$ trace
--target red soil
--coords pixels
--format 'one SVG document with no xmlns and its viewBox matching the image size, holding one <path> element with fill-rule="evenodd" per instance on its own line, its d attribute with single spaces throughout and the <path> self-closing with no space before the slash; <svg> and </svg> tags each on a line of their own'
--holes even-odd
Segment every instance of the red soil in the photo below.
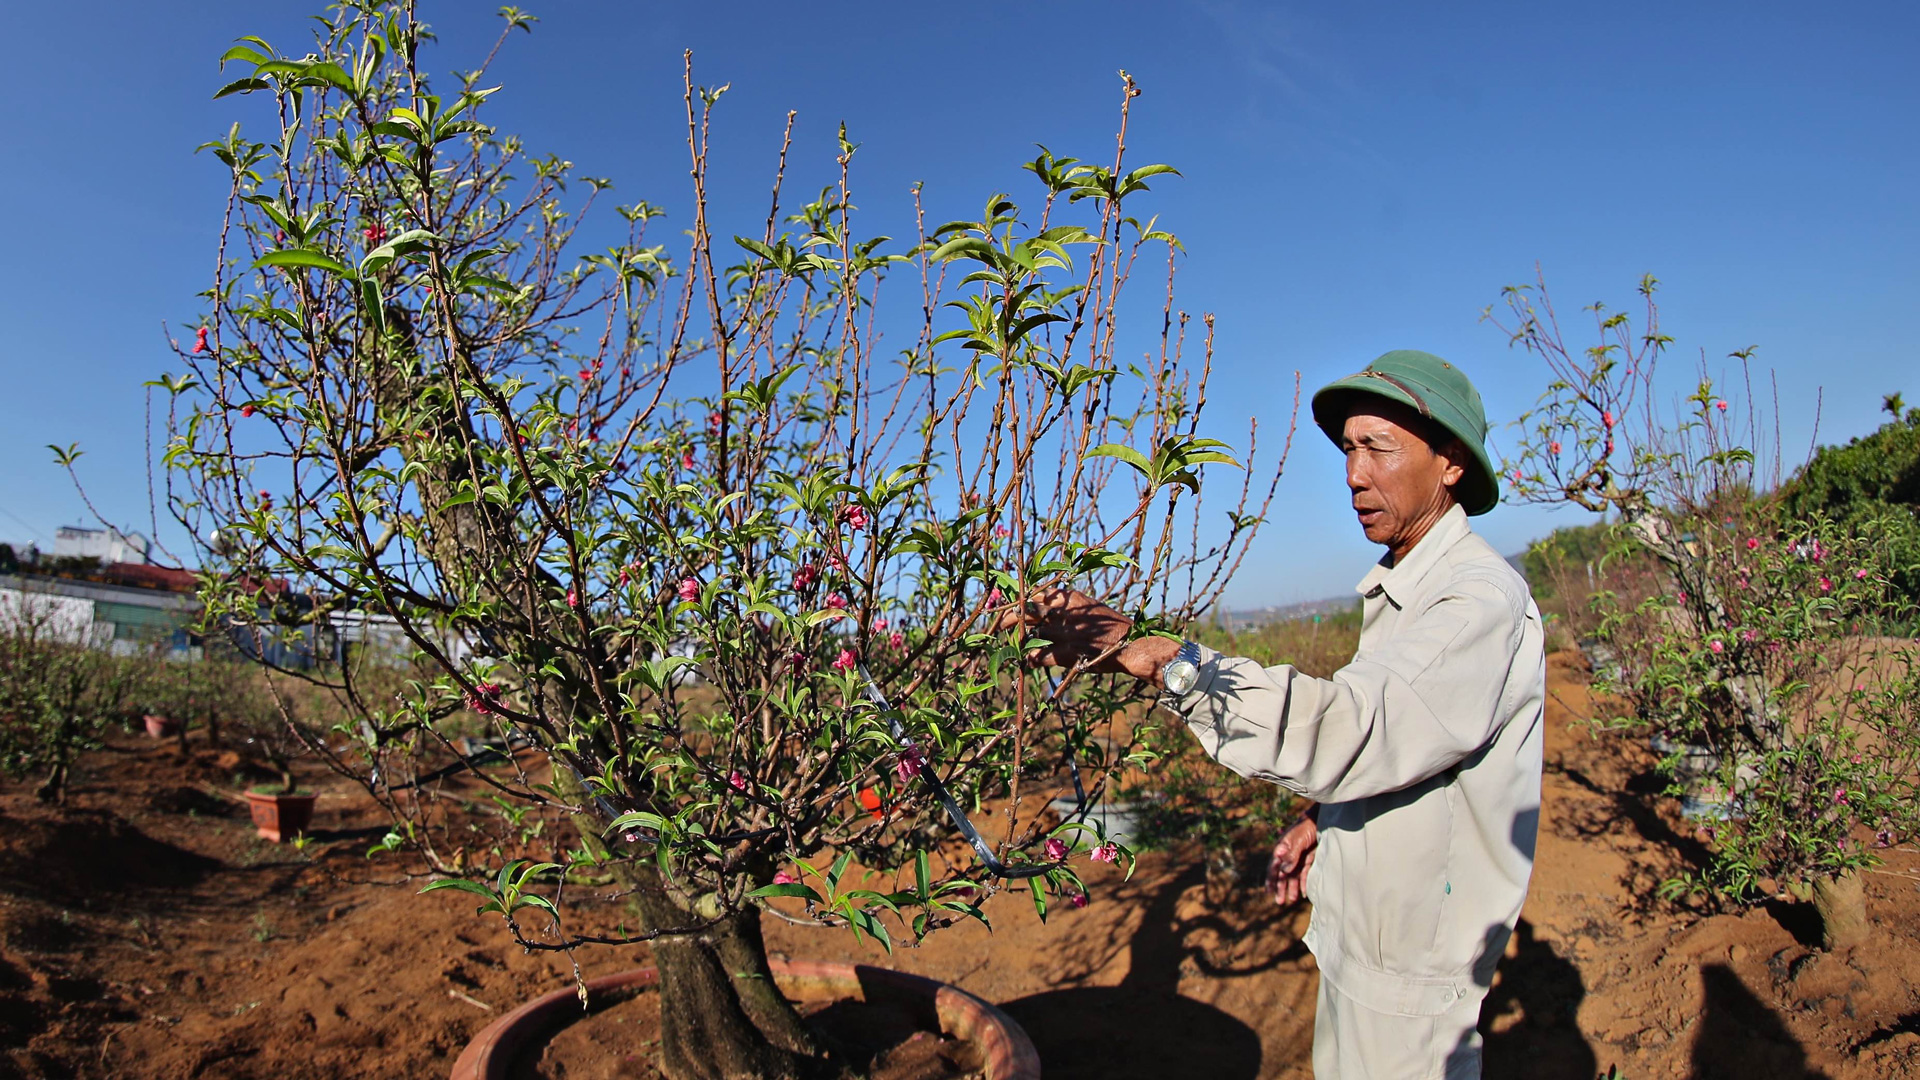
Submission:
<svg viewBox="0 0 1920 1080">
<path fill-rule="evenodd" d="M 430 895 L 363 851 L 385 830 L 372 805 L 339 780 L 307 777 L 323 793 L 308 854 L 256 840 L 237 797 L 235 758 L 203 751 L 182 762 L 173 748 L 131 738 L 84 761 L 69 807 L 41 808 L 22 785 L 0 789 L 0 1077 L 428 1077 L 443 1075 L 466 1040 L 506 1007 L 573 979 L 565 956 L 524 954 L 464 896 Z M 1866 881 L 1872 941 L 1849 954 L 1820 951 L 1805 911 L 1786 905 L 1716 915 L 1651 899 L 1652 886 L 1698 852 L 1686 828 L 1654 792 L 1649 757 L 1620 740 L 1594 741 L 1567 725 L 1586 702 L 1577 674 L 1555 657 L 1543 831 L 1531 899 L 1486 1011 L 1488 1077 L 1696 1077 L 1920 1077 L 1920 854 L 1908 842 Z M 960 926 L 888 957 L 841 931 L 768 922 L 771 949 L 782 953 L 883 963 L 945 979 L 1001 1004 L 1026 1027 L 1052 1079 L 1203 1076 L 1213 1080 L 1306 1078 L 1316 977 L 1312 959 L 1297 943 L 1306 912 L 1277 910 L 1249 883 L 1221 904 L 1208 903 L 1203 865 L 1194 852 L 1148 854 L 1129 883 L 1099 867 L 1088 909 L 1055 911 L 1044 926 L 1020 894 L 989 901 L 995 932 Z M 589 976 L 647 962 L 639 948 L 580 953 Z M 640 1058 L 568 1068 L 566 1076 L 648 1075 Z M 617 921 L 618 909 L 574 896 L 577 925 Z"/>
</svg>

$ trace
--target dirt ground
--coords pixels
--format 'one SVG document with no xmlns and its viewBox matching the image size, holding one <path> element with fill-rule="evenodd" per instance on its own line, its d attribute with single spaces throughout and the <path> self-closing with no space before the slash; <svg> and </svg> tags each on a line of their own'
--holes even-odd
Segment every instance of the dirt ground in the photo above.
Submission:
<svg viewBox="0 0 1920 1080">
<path fill-rule="evenodd" d="M 208 750 L 182 762 L 171 748 L 130 738 L 86 759 L 68 808 L 41 808 L 22 785 L 0 789 L 0 1077 L 428 1077 L 444 1074 L 466 1040 L 504 1009 L 573 978 L 565 956 L 524 954 L 464 896 L 427 895 L 363 852 L 385 830 L 371 804 L 334 779 L 309 776 L 323 796 L 307 853 L 258 841 L 232 795 L 238 762 Z M 1866 883 L 1873 939 L 1851 954 L 1820 951 L 1808 913 L 1790 904 L 1719 915 L 1653 900 L 1651 887 L 1697 851 L 1689 832 L 1655 792 L 1651 758 L 1619 740 L 1594 741 L 1568 725 L 1586 706 L 1583 684 L 1569 657 L 1554 657 L 1544 820 L 1530 902 L 1484 1013 L 1488 1077 L 1828 1077 L 1920 1077 L 1920 855 L 1909 838 Z M 1260 896 L 1251 875 L 1237 894 L 1210 904 L 1196 852 L 1149 853 L 1130 882 L 1096 872 L 1089 908 L 1056 910 L 1044 926 L 1023 894 L 997 896 L 988 907 L 995 931 L 960 926 L 889 957 L 843 931 L 767 922 L 771 949 L 782 954 L 883 963 L 945 979 L 1003 1005 L 1034 1038 L 1050 1078 L 1306 1078 L 1317 973 L 1299 940 L 1307 912 L 1277 909 Z M 579 954 L 589 976 L 645 963 L 639 948 Z M 644 1045 L 612 1075 L 644 1075 Z"/>
</svg>

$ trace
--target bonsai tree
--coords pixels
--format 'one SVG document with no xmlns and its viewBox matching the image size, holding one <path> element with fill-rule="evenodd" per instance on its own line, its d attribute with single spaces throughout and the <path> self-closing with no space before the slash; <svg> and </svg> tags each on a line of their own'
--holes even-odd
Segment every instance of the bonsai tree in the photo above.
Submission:
<svg viewBox="0 0 1920 1080">
<path fill-rule="evenodd" d="M 1092 824 L 1047 808 L 1072 782 L 1096 801 L 1113 769 L 1138 754 L 1124 710 L 1142 700 L 1132 683 L 1072 670 L 1056 683 L 1022 665 L 1037 643 L 1012 618 L 1035 592 L 1072 582 L 1142 616 L 1141 633 L 1174 632 L 1217 598 L 1259 526 L 1279 471 L 1255 469 L 1255 430 L 1236 448 L 1202 434 L 1213 325 L 1173 306 L 1179 242 L 1133 206 L 1169 166 L 1128 163 L 1125 118 L 1138 87 L 1125 78 L 1118 140 L 1102 164 L 1038 152 L 1029 200 L 994 193 L 975 217 L 932 225 L 920 213 L 899 241 L 868 231 L 854 206 L 856 145 L 839 132 L 837 176 L 795 208 L 783 195 L 791 116 L 761 230 L 720 241 L 708 197 L 709 149 L 720 92 L 685 82 L 690 209 L 684 253 L 653 240 L 663 208 L 633 201 L 600 220 L 612 186 L 489 125 L 487 68 L 429 78 L 412 3 L 367 2 L 333 7 L 305 56 L 247 37 L 221 59 L 267 130 L 208 143 L 232 184 L 207 308 L 162 384 L 172 392 L 169 506 L 205 545 L 208 613 L 287 640 L 324 643 L 346 619 L 392 631 L 391 661 L 300 670 L 345 702 L 352 716 L 312 750 L 393 808 L 388 850 L 410 852 L 437 887 L 467 890 L 527 949 L 648 943 L 661 974 L 661 1068 L 671 1078 L 793 1076 L 821 1049 L 770 978 L 758 920 L 774 897 L 883 943 L 982 915 L 981 900 L 1016 879 L 1037 906 L 1085 902 L 1084 861 L 1131 859 Z M 411 782 L 451 759 L 488 787 L 502 866 L 460 843 Z M 569 875 L 613 880 L 641 924 L 623 936 L 571 933 L 555 886 Z M 521 752 L 492 769 L 457 753 L 448 734 L 464 723 Z M 1199 491 L 1225 468 L 1231 509 L 1200 514 Z M 1123 298 L 1137 271 L 1161 285 L 1151 302 Z M 502 38 L 532 21 L 508 8 Z M 882 885 L 855 887 L 854 859 Z"/>
<path fill-rule="evenodd" d="M 1544 286 L 1507 289 L 1503 324 L 1515 343 L 1545 360 L 1553 377 L 1537 408 L 1521 418 L 1522 441 L 1507 467 L 1514 498 L 1613 512 L 1614 563 L 1652 570 L 1639 590 L 1596 592 L 1601 688 L 1610 694 L 1610 725 L 1653 735 L 1678 794 L 1687 794 L 1709 856 L 1698 874 L 1667 882 L 1668 893 L 1709 892 L 1735 902 L 1783 892 L 1817 900 L 1832 940 L 1843 941 L 1866 927 L 1856 871 L 1879 861 L 1873 852 L 1916 827 L 1914 779 L 1920 744 L 1911 720 L 1920 704 L 1920 672 L 1911 643 L 1913 608 L 1897 586 L 1899 522 L 1867 513 L 1837 520 L 1793 505 L 1773 442 L 1762 437 L 1749 379 L 1741 394 L 1724 393 L 1704 370 L 1671 413 L 1657 400 L 1656 367 L 1669 339 L 1659 331 L 1654 278 L 1639 287 L 1645 306 L 1640 325 L 1594 304 L 1599 343 L 1579 352 L 1566 346 Z M 1744 367 L 1750 349 L 1731 355 Z"/>
</svg>

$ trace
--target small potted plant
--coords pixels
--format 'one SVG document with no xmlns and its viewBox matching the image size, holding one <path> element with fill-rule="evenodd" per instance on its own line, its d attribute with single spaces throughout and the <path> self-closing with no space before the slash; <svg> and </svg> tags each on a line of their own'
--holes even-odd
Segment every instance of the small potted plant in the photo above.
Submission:
<svg viewBox="0 0 1920 1080">
<path fill-rule="evenodd" d="M 260 787 L 249 790 L 246 795 L 252 820 L 260 837 L 275 843 L 285 842 L 289 837 L 304 833 L 311 822 L 317 795 L 310 792 L 299 792 L 293 784 L 290 776 L 284 788 Z"/>
</svg>

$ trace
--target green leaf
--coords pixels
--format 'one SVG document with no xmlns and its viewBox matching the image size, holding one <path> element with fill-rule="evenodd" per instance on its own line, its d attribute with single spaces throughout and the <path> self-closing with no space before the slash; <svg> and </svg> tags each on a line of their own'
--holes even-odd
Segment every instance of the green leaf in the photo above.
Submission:
<svg viewBox="0 0 1920 1080">
<path fill-rule="evenodd" d="M 1135 468 L 1144 476 L 1149 474 L 1149 463 L 1147 458 L 1137 450 L 1121 444 L 1109 443 L 1095 447 L 1087 452 L 1087 457 L 1112 457 L 1119 458 Z"/>
<path fill-rule="evenodd" d="M 254 268 L 269 267 L 294 268 L 316 268 L 348 278 L 354 277 L 351 270 L 344 264 L 325 255 L 311 250 L 297 248 L 267 253 L 254 263 Z"/>
<path fill-rule="evenodd" d="M 496 894 L 483 884 L 466 879 L 448 878 L 431 882 L 421 889 L 421 894 L 441 890 L 449 889 L 468 893 L 485 898 L 492 899 Z"/>
<path fill-rule="evenodd" d="M 795 882 L 791 883 L 776 883 L 751 891 L 747 896 L 756 898 L 777 897 L 800 897 L 816 903 L 824 902 L 818 893 L 811 887 L 803 883 Z"/>
</svg>

